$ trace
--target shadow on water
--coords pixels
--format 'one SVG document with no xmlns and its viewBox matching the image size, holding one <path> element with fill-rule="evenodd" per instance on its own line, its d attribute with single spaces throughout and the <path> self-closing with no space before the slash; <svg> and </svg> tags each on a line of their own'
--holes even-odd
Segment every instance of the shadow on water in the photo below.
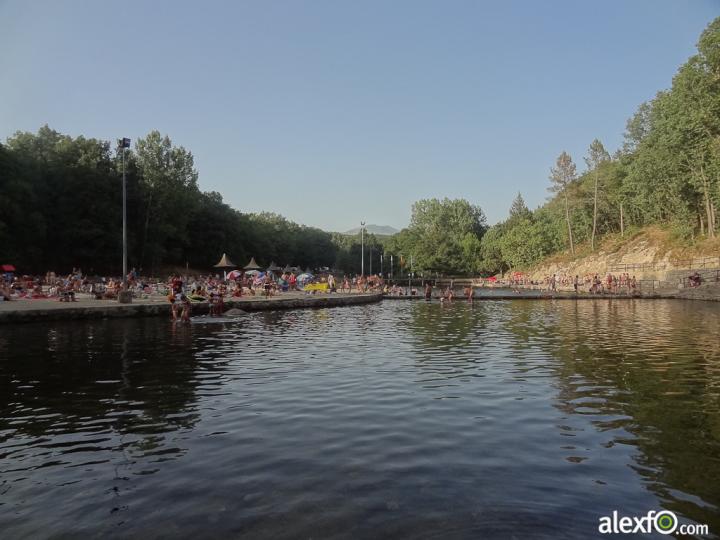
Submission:
<svg viewBox="0 0 720 540">
<path fill-rule="evenodd" d="M 107 429 L 118 433 L 147 431 L 152 434 L 163 433 L 163 424 L 169 429 L 192 426 L 197 416 L 193 414 L 194 394 L 193 370 L 195 366 L 190 327 L 178 325 L 159 326 L 153 321 L 141 319 L 80 324 L 59 323 L 38 334 L 34 328 L 19 326 L 0 335 L 0 357 L 5 358 L 0 373 L 0 409 L 3 413 L 0 423 L 5 439 L 20 434 L 39 438 L 51 429 L 55 433 L 75 430 L 81 427 L 99 427 L 95 421 L 105 422 Z M 23 361 L 13 361 L 21 353 Z"/>
<path fill-rule="evenodd" d="M 720 479 L 720 313 L 715 305 L 668 301 L 604 300 L 591 301 L 529 301 L 487 302 L 416 305 L 409 326 L 413 333 L 419 381 L 424 390 L 445 397 L 469 397 L 452 380 L 475 377 L 487 378 L 493 384 L 472 386 L 494 402 L 502 402 L 507 419 L 526 416 L 526 424 L 519 428 L 522 438 L 504 437 L 508 449 L 524 446 L 520 459 L 535 451 L 543 457 L 554 453 L 540 443 L 534 446 L 528 423 L 541 425 L 545 440 L 557 440 L 565 461 L 587 471 L 568 474 L 554 464 L 546 466 L 550 476 L 566 475 L 568 485 L 586 475 L 593 483 L 581 504 L 594 508 L 594 520 L 617 509 L 625 515 L 644 515 L 650 510 L 671 509 L 687 521 L 708 524 L 711 531 L 719 531 Z M 551 426 L 546 412 L 535 418 L 530 410 L 542 408 L 542 399 L 533 399 L 533 380 L 550 381 L 553 387 L 552 406 L 558 411 Z M 562 489 L 554 494 L 554 481 L 548 481 L 547 496 L 562 496 Z M 512 381 L 512 397 L 521 407 L 508 403 L 507 386 Z M 582 508 L 565 507 L 574 516 L 583 516 Z M 543 468 L 542 460 L 537 458 L 536 476 Z M 649 496 L 639 498 L 635 490 L 644 489 Z M 486 434 L 497 438 L 501 428 Z M 516 519 L 523 520 L 520 502 Z M 628 469 L 617 468 L 620 459 Z M 483 420 L 493 420 L 490 413 Z"/>
<path fill-rule="evenodd" d="M 593 429 L 604 436 L 595 441 L 610 449 L 620 444 L 630 448 L 630 466 L 641 479 L 644 486 L 658 497 L 661 505 L 693 521 L 710 525 L 711 531 L 719 531 L 720 477 L 720 313 L 715 305 L 666 301 L 597 300 L 588 302 L 511 302 L 508 330 L 529 347 L 538 347 L 559 361 L 555 368 L 558 384 L 557 406 L 569 419 L 581 417 L 590 420 Z M 593 449 L 576 448 L 578 461 L 592 458 Z M 583 425 L 569 421 L 571 431 Z"/>
</svg>

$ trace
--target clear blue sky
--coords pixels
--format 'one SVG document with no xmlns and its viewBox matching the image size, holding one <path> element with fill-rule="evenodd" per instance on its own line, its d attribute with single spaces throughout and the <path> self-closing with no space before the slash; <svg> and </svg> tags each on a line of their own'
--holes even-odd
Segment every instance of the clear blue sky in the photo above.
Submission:
<svg viewBox="0 0 720 540">
<path fill-rule="evenodd" d="M 227 202 L 242 211 L 272 210 L 298 222 L 331 230 L 348 230 L 361 220 L 401 228 L 408 223 L 412 201 L 427 197 L 464 197 L 483 208 L 491 224 L 504 218 L 517 190 L 533 208 L 546 200 L 549 170 L 560 151 L 569 151 L 581 170 L 587 146 L 597 136 L 612 151 L 620 145 L 626 121 L 639 104 L 670 85 L 674 72 L 694 51 L 699 34 L 720 11 L 720 0 L 478 1 L 194 1 L 0 0 L 0 140 L 19 130 L 35 131 L 44 123 L 61 132 L 113 140 L 124 135 L 136 139 L 156 128 L 194 153 L 202 190 L 219 190 Z"/>
</svg>

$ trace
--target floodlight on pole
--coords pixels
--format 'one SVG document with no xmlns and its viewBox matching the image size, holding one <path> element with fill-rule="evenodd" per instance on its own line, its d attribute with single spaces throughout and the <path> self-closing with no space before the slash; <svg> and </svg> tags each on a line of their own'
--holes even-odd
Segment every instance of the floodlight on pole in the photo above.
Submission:
<svg viewBox="0 0 720 540">
<path fill-rule="evenodd" d="M 361 276 L 364 276 L 364 234 L 365 222 L 361 221 Z"/>
<path fill-rule="evenodd" d="M 127 264 L 127 198 L 126 181 L 125 158 L 125 153 L 126 149 L 130 148 L 131 140 L 128 138 L 123 138 L 118 141 L 118 147 L 122 155 L 122 185 L 123 227 L 122 232 L 123 254 L 123 290 L 127 290 L 127 277 L 128 273 Z"/>
</svg>

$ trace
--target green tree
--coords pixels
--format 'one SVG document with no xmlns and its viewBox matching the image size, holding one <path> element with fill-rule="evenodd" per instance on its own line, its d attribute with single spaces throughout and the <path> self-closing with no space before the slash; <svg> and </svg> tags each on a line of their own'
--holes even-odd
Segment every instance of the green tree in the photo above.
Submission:
<svg viewBox="0 0 720 540">
<path fill-rule="evenodd" d="M 520 192 L 519 191 L 511 206 L 509 212 L 509 220 L 518 219 L 528 219 L 532 214 L 528 208 Z"/>
<path fill-rule="evenodd" d="M 163 136 L 156 129 L 136 142 L 134 160 L 140 173 L 140 183 L 144 201 L 144 220 L 139 264 L 153 271 L 167 258 L 174 260 L 181 259 L 186 248 L 185 237 L 188 222 L 200 195 L 197 185 L 198 174 L 194 167 L 194 160 L 191 152 L 182 147 L 175 147 L 168 136 Z"/>
<path fill-rule="evenodd" d="M 595 139 L 590 145 L 587 157 L 584 158 L 589 171 L 593 173 L 594 182 L 593 199 L 593 214 L 592 223 L 591 250 L 595 250 L 595 239 L 597 228 L 598 200 L 598 194 L 600 170 L 602 165 L 610 160 L 610 155 L 599 140 Z"/>
<path fill-rule="evenodd" d="M 476 271 L 479 264 L 479 241 L 486 229 L 486 219 L 482 210 L 463 199 L 432 199 L 421 200 L 413 204 L 410 228 L 411 237 L 416 240 L 412 252 L 416 269 L 423 271 L 451 273 L 466 273 Z"/>
<path fill-rule="evenodd" d="M 563 194 L 565 206 L 565 213 L 567 225 L 570 250 L 574 256 L 574 250 L 573 235 L 571 223 L 568 195 L 569 190 L 573 183 L 577 180 L 576 167 L 569 154 L 563 151 L 557 159 L 555 168 L 551 168 L 550 179 L 552 183 L 549 189 L 551 192 Z"/>
</svg>

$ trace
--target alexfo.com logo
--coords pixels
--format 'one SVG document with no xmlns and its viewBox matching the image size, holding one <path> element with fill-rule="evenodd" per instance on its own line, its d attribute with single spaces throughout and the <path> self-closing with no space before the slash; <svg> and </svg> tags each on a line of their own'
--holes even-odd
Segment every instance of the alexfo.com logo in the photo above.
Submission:
<svg viewBox="0 0 720 540">
<path fill-rule="evenodd" d="M 640 533 L 649 534 L 655 532 L 665 535 L 670 535 L 677 531 L 683 535 L 709 535 L 709 525 L 697 524 L 679 524 L 677 517 L 672 511 L 664 510 L 659 512 L 650 511 L 644 516 L 619 516 L 617 511 L 613 511 L 611 516 L 604 516 L 599 519 L 598 531 L 602 534 L 636 534 Z"/>
</svg>

